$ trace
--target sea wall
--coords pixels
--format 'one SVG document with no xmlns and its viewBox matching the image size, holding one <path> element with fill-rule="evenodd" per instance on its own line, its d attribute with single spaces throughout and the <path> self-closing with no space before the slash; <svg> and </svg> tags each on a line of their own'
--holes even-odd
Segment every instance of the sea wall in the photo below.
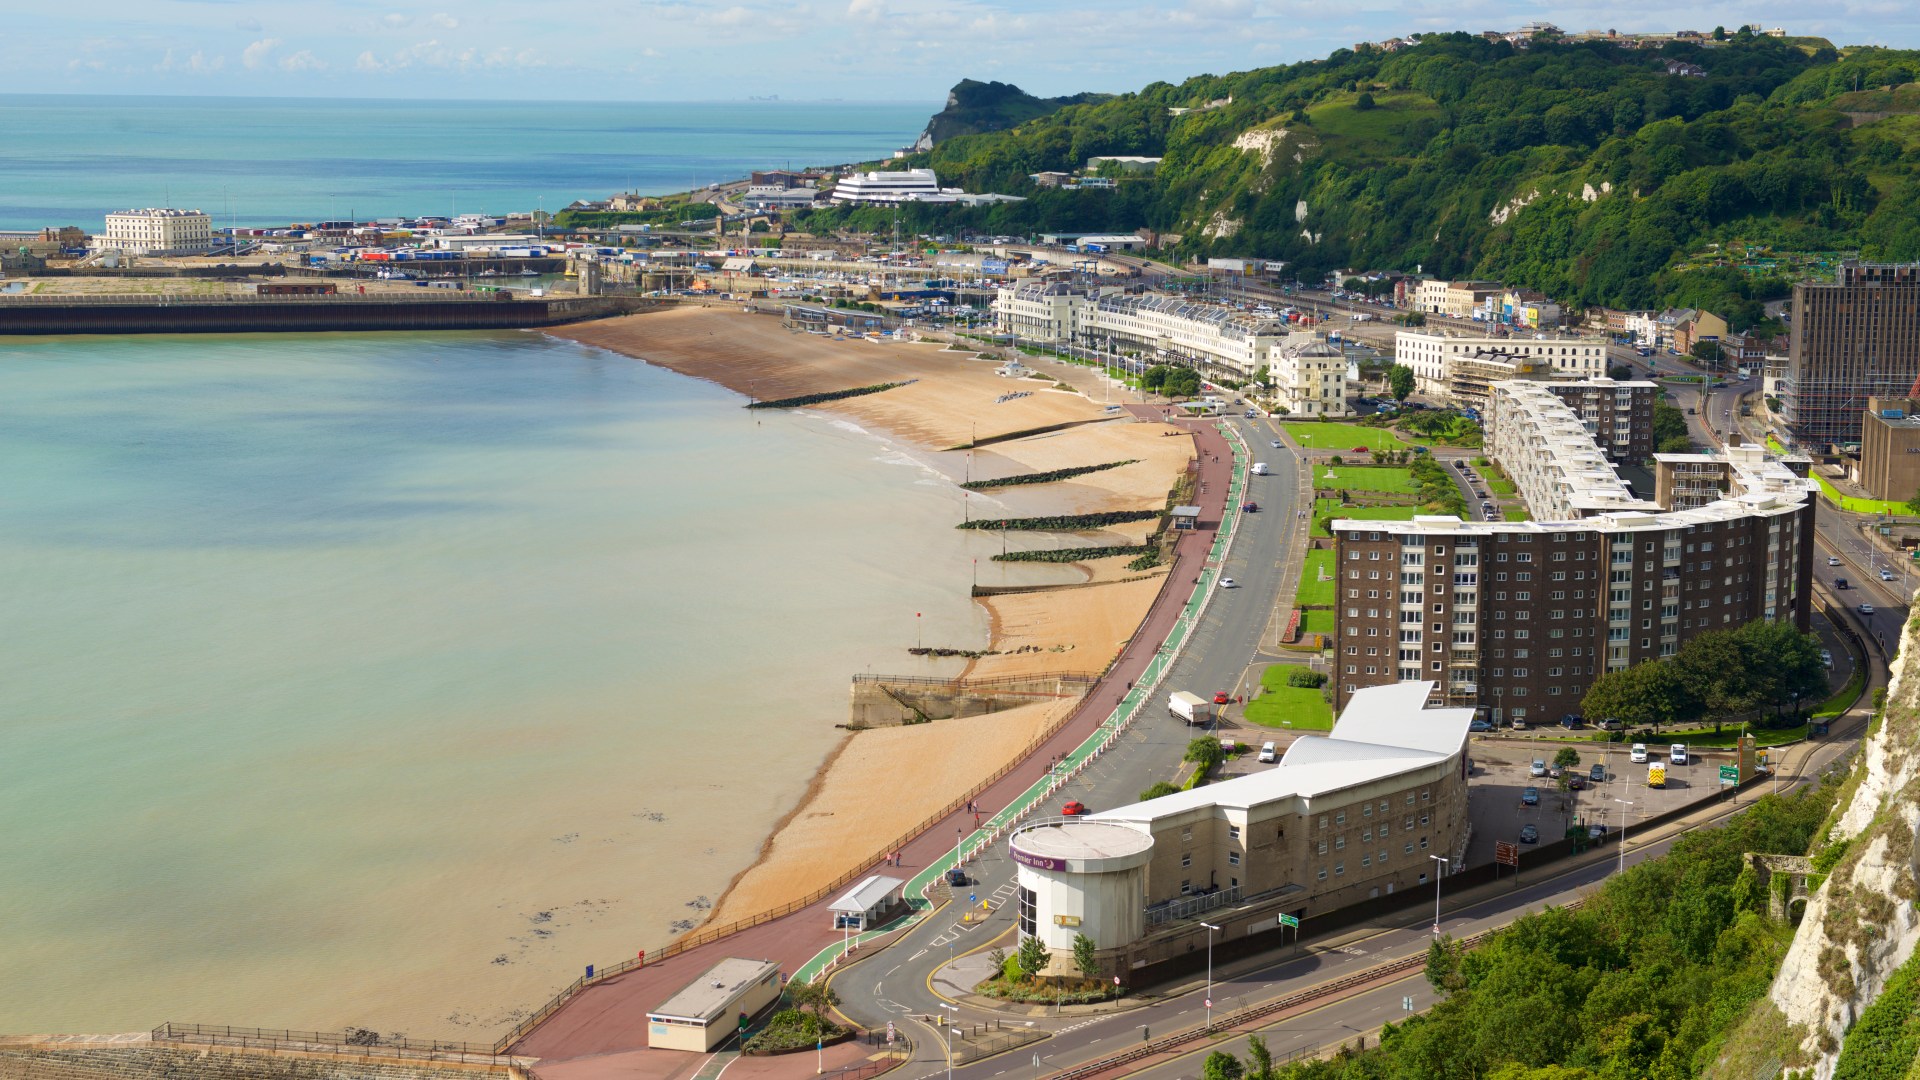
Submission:
<svg viewBox="0 0 1920 1080">
<path fill-rule="evenodd" d="M 1048 672 L 986 679 L 941 679 L 916 676 L 859 675 L 853 679 L 848 727 L 856 729 L 899 725 L 990 714 L 1051 699 L 1079 697 L 1098 679 L 1093 672 Z"/>
<path fill-rule="evenodd" d="M 420 297 L 380 298 L 359 296 L 247 298 L 204 300 L 163 296 L 39 297 L 0 297 L 0 335 L 370 331 L 528 328 L 655 310 L 669 302 L 628 297 L 579 297 L 480 299 Z"/>
</svg>

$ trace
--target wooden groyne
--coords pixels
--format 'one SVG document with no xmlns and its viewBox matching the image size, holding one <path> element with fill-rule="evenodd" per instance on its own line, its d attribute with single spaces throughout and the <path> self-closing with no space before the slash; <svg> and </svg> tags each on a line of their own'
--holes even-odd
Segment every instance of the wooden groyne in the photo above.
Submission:
<svg viewBox="0 0 1920 1080">
<path fill-rule="evenodd" d="M 379 331 L 531 328 L 640 312 L 667 306 L 663 301 L 631 297 L 499 297 L 506 294 L 273 297 L 191 297 L 129 294 L 85 296 L 0 296 L 0 335 Z"/>
</svg>

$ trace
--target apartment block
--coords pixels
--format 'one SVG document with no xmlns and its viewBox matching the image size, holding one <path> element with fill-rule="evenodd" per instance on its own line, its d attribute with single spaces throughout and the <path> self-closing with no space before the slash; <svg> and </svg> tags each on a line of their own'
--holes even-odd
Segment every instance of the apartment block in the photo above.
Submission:
<svg viewBox="0 0 1920 1080">
<path fill-rule="evenodd" d="M 1603 378 L 1583 381 L 1542 384 L 1547 391 L 1557 397 L 1574 412 L 1601 452 L 1615 464 L 1642 465 L 1654 455 L 1653 410 L 1660 393 L 1659 387 L 1650 381 L 1620 381 Z"/>
<path fill-rule="evenodd" d="M 1413 370 L 1419 392 L 1438 398 L 1470 403 L 1477 388 L 1487 385 L 1486 377 L 1478 377 L 1473 362 L 1507 364 L 1525 368 L 1522 377 L 1561 377 L 1587 379 L 1607 374 L 1606 345 L 1604 338 L 1546 334 L 1529 334 L 1502 336 L 1474 335 L 1413 329 L 1395 333 L 1395 362 Z"/>
<path fill-rule="evenodd" d="M 1626 406 L 1619 431 L 1631 442 L 1633 395 L 1643 392 L 1648 395 L 1642 444 L 1650 443 L 1652 383 L 1617 384 L 1608 379 L 1567 387 L 1569 394 L 1604 396 L 1605 408 L 1580 400 L 1580 413 L 1548 385 L 1522 381 L 1495 384 L 1486 414 L 1487 448 L 1515 484 L 1535 519 L 1564 522 L 1615 511 L 1658 512 L 1660 506 L 1637 496 L 1616 471 L 1597 439 L 1599 419 L 1583 419 L 1583 413 L 1605 413 L 1610 425 L 1615 414 L 1613 399 L 1618 392 Z"/>
<path fill-rule="evenodd" d="M 1352 414 L 1347 402 L 1347 361 L 1340 351 L 1315 334 L 1295 332 L 1270 349 L 1269 377 L 1275 386 L 1278 406 L 1292 415 L 1342 417 Z"/>
<path fill-rule="evenodd" d="M 1861 423 L 1870 397 L 1906 396 L 1920 372 L 1920 264 L 1885 264 L 1848 262 L 1838 267 L 1835 282 L 1803 282 L 1795 285 L 1788 368 L 1780 393 L 1786 423 L 1800 440 L 1814 446 L 1855 443 L 1861 439 Z"/>
</svg>

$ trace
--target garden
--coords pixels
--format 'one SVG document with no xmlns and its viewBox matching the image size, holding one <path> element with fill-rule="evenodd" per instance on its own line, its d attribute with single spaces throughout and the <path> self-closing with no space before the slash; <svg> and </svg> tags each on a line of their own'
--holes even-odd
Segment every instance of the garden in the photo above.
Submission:
<svg viewBox="0 0 1920 1080">
<path fill-rule="evenodd" d="M 1295 605 L 1301 607 L 1325 607 L 1334 604 L 1336 593 L 1334 575 L 1336 553 L 1330 549 L 1310 550 L 1306 555 L 1295 596 Z"/>
<path fill-rule="evenodd" d="M 1281 425 L 1289 437 L 1300 446 L 1307 449 L 1331 451 L 1350 451 L 1357 447 L 1364 447 L 1369 450 L 1398 450 L 1406 448 L 1406 444 L 1390 430 L 1330 422 L 1295 422 Z"/>
<path fill-rule="evenodd" d="M 1333 721 L 1332 709 L 1324 694 L 1325 675 L 1302 666 L 1273 663 L 1261 673 L 1261 692 L 1244 706 L 1243 714 L 1247 722 L 1264 727 L 1303 731 L 1326 731 L 1331 729 Z"/>
<path fill-rule="evenodd" d="M 1314 484 L 1317 489 L 1334 489 L 1412 494 L 1417 493 L 1418 487 L 1409 468 L 1341 464 L 1337 465 L 1319 464 L 1314 466 Z"/>
</svg>

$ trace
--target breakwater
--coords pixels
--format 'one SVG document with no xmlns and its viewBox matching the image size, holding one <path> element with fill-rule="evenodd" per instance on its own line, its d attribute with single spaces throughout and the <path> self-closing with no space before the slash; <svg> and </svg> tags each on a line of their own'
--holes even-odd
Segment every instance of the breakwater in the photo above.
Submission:
<svg viewBox="0 0 1920 1080">
<path fill-rule="evenodd" d="M 186 298 L 166 295 L 28 296 L 0 297 L 0 335 L 384 331 L 530 328 L 653 310 L 671 302 L 630 297 L 590 297 L 500 298 L 501 293 L 475 296 L 355 296 Z"/>
</svg>

